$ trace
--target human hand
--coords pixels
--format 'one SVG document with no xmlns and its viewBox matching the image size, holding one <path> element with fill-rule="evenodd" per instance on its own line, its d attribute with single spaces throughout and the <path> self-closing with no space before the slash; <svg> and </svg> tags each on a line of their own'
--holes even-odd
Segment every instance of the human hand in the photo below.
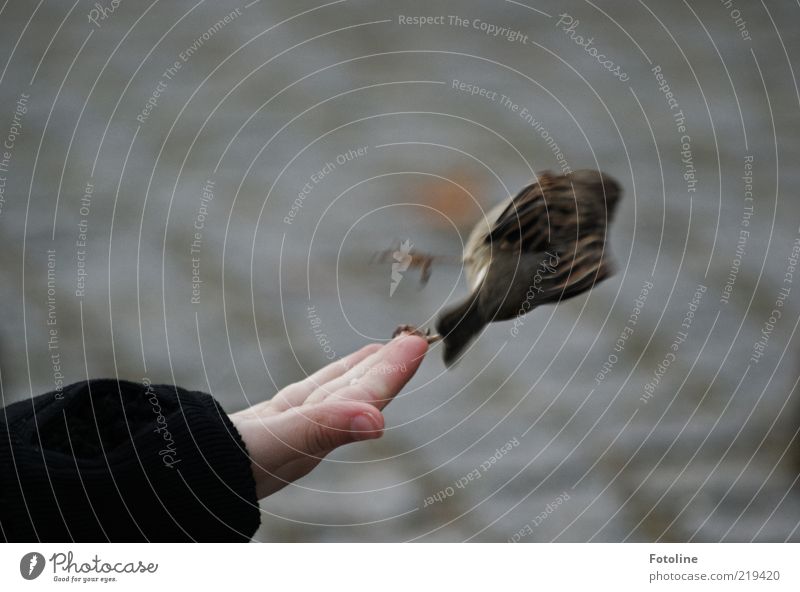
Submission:
<svg viewBox="0 0 800 592">
<path fill-rule="evenodd" d="M 251 459 L 259 499 L 268 496 L 310 472 L 327 454 L 340 446 L 356 441 L 377 438 L 383 434 L 384 420 L 381 411 L 413 376 L 427 351 L 426 339 L 410 335 L 401 335 L 385 345 L 371 344 L 338 361 L 331 363 L 305 379 L 284 388 L 271 399 L 231 415 L 231 420 L 241 435 Z"/>
</svg>

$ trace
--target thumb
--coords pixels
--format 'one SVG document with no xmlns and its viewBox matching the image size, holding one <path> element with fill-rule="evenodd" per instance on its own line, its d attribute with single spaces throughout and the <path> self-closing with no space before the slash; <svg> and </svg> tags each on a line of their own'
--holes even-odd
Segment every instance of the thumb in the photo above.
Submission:
<svg viewBox="0 0 800 592">
<path fill-rule="evenodd" d="M 286 462 L 302 455 L 323 455 L 340 446 L 356 441 L 377 438 L 383 434 L 384 420 L 382 413 L 368 403 L 353 401 L 332 400 L 313 405 L 295 407 L 280 415 L 271 435 L 277 440 L 276 448 L 288 456 Z"/>
</svg>

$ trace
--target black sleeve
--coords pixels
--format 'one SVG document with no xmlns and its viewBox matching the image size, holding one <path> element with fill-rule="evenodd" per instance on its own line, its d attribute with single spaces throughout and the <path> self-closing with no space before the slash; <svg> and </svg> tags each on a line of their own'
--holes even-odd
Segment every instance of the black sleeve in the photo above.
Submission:
<svg viewBox="0 0 800 592">
<path fill-rule="evenodd" d="M 92 380 L 0 408 L 0 538 L 9 541 L 248 541 L 259 525 L 260 515 L 249 457 L 238 432 L 218 403 L 208 394 L 187 391 L 175 386 L 142 384 L 113 380 Z"/>
</svg>

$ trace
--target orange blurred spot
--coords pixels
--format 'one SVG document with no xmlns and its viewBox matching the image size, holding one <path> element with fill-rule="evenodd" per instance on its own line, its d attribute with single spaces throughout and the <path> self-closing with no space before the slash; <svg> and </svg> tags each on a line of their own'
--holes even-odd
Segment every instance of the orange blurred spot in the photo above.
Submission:
<svg viewBox="0 0 800 592">
<path fill-rule="evenodd" d="M 471 227 L 480 216 L 481 210 L 480 204 L 485 204 L 485 186 L 473 175 L 465 170 L 455 170 L 441 175 L 450 181 L 431 177 L 423 182 L 419 197 L 421 202 L 439 211 L 441 215 L 424 216 L 424 220 L 428 224 L 438 226 L 450 226 L 447 217 L 459 228 Z"/>
</svg>

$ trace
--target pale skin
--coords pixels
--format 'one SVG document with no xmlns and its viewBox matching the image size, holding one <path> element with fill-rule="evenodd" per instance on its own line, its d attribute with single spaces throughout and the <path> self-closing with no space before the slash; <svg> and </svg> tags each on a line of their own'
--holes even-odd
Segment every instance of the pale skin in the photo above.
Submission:
<svg viewBox="0 0 800 592">
<path fill-rule="evenodd" d="M 231 415 L 231 420 L 241 435 L 251 459 L 258 498 L 264 498 L 309 473 L 328 454 L 340 446 L 357 441 L 379 438 L 383 433 L 385 423 L 382 410 L 413 376 L 427 351 L 427 340 L 416 335 L 400 335 L 385 345 L 371 344 L 319 370 L 305 379 L 284 388 L 271 399 Z"/>
</svg>

